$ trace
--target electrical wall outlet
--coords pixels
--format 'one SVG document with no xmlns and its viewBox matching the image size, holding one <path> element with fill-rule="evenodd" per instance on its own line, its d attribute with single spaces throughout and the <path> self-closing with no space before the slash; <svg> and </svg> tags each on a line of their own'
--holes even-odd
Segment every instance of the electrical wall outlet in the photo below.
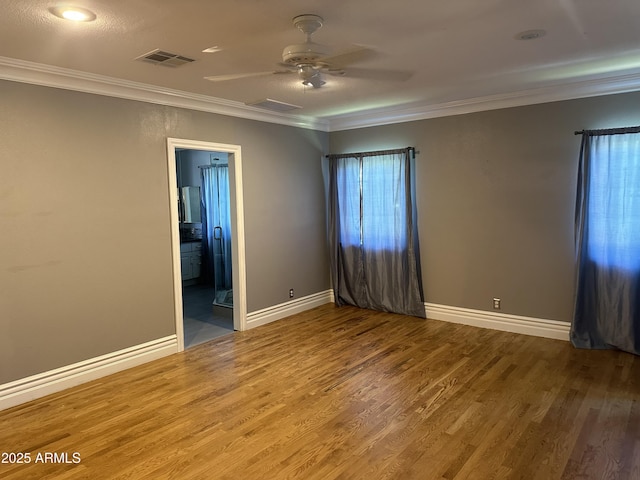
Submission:
<svg viewBox="0 0 640 480">
<path fill-rule="evenodd" d="M 501 299 L 499 298 L 493 298 L 493 308 L 497 310 L 500 310 L 501 308 Z"/>
<path fill-rule="evenodd" d="M 294 290 L 292 287 L 289 291 L 289 298 L 293 298 L 294 296 Z"/>
</svg>

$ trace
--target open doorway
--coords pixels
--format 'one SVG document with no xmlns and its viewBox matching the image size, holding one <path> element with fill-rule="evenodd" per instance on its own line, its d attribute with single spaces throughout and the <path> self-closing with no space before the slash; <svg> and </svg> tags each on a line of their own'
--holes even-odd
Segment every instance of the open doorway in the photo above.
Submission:
<svg viewBox="0 0 640 480">
<path fill-rule="evenodd" d="M 190 149 L 176 148 L 176 169 L 178 189 L 178 203 L 182 285 L 184 343 L 187 348 L 233 332 L 232 259 L 232 240 L 230 216 L 230 200 L 228 156 L 227 152 L 214 152 Z"/>
<path fill-rule="evenodd" d="M 176 331 L 180 350 L 236 330 L 244 330 L 246 326 L 246 289 L 244 257 L 244 236 L 242 202 L 241 152 L 239 146 L 169 138 L 168 143 L 169 177 L 171 204 L 171 223 L 173 252 Z"/>
</svg>

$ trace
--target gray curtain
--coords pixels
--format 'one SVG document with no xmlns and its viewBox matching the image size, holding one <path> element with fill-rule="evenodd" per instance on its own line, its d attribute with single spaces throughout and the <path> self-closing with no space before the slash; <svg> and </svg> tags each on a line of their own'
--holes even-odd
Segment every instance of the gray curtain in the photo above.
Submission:
<svg viewBox="0 0 640 480">
<path fill-rule="evenodd" d="M 415 202 L 415 187 L 413 179 L 413 148 L 406 149 L 338 155 L 329 155 L 330 183 L 330 229 L 331 271 L 336 305 L 349 304 L 364 308 L 425 317 L 425 311 L 421 278 Z"/>
<path fill-rule="evenodd" d="M 634 128 L 587 131 L 583 133 L 580 155 L 575 220 L 577 263 L 576 294 L 573 319 L 570 337 L 574 347 L 599 349 L 616 348 L 640 355 L 640 126 Z"/>
</svg>

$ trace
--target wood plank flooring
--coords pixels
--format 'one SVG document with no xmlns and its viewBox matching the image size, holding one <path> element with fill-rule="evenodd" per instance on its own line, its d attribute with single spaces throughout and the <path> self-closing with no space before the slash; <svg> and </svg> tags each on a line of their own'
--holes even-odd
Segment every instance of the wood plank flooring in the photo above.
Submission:
<svg viewBox="0 0 640 480">
<path fill-rule="evenodd" d="M 531 479 L 640 479 L 640 357 L 618 351 L 580 351 L 564 342 L 332 305 L 328 305 L 245 332 L 236 332 L 174 355 L 0 413 L 0 452 L 30 452 L 32 462 L 26 465 L 0 464 L 0 479 L 290 479 Z M 80 463 L 35 463 L 36 456 L 45 452 L 80 454 Z"/>
</svg>

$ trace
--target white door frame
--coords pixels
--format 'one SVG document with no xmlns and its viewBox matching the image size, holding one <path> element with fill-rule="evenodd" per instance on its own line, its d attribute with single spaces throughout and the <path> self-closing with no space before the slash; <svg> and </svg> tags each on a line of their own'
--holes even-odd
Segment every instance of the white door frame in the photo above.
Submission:
<svg viewBox="0 0 640 480">
<path fill-rule="evenodd" d="M 217 152 L 225 152 L 229 154 L 229 162 L 230 178 L 234 180 L 230 187 L 230 198 L 232 241 L 232 277 L 233 299 L 233 319 L 234 329 L 242 331 L 247 330 L 246 281 L 245 245 L 242 170 L 241 146 L 174 138 L 167 138 L 167 148 L 172 249 L 174 300 L 178 351 L 184 351 L 183 308 L 178 205 L 178 189 L 176 169 L 176 148 Z"/>
</svg>

